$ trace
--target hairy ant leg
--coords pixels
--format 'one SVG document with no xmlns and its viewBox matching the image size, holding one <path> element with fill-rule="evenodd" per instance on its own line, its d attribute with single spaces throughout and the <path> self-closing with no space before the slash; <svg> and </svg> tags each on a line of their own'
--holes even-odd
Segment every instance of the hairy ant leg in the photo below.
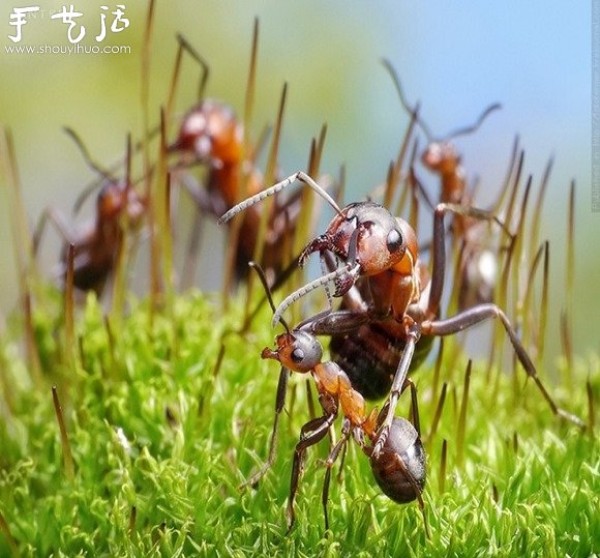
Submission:
<svg viewBox="0 0 600 558">
<path fill-rule="evenodd" d="M 325 475 L 322 492 L 322 505 L 324 514 L 325 530 L 328 531 L 329 527 L 328 506 L 331 475 L 332 469 L 341 451 L 347 447 L 346 445 L 353 431 L 349 420 L 345 419 L 343 423 L 341 437 L 331 450 L 325 462 L 325 466 L 326 470 Z M 360 445 L 364 444 L 364 440 L 360 440 Z"/>
<path fill-rule="evenodd" d="M 559 407 L 549 393 L 539 377 L 535 366 L 528 355 L 511 323 L 503 311 L 494 304 L 489 303 L 475 306 L 452 317 L 444 320 L 425 321 L 421 326 L 423 334 L 439 336 L 451 335 L 489 319 L 498 318 L 501 322 L 510 340 L 519 361 L 528 375 L 533 380 L 551 409 L 554 415 L 567 420 L 582 428 L 586 428 L 584 422 L 576 416 Z"/>
<path fill-rule="evenodd" d="M 272 430 L 269 442 L 269 447 L 267 459 L 264 464 L 245 481 L 240 488 L 251 487 L 256 487 L 262 478 L 272 466 L 275 459 L 279 420 L 285 404 L 285 397 L 287 390 L 287 386 L 290 372 L 288 368 L 282 367 L 280 373 L 277 387 L 275 403 L 275 411 Z"/>
<path fill-rule="evenodd" d="M 307 449 L 312 446 L 318 443 L 326 436 L 337 417 L 337 405 L 334 405 L 330 413 L 309 421 L 301 429 L 300 439 L 296 446 L 294 453 L 290 486 L 290 491 L 287 508 L 288 532 L 293 528 L 295 521 L 295 512 L 294 507 L 295 499 L 298 489 L 299 478 L 302 472 Z M 328 527 L 327 510 L 325 505 L 325 514 L 326 530 Z"/>
</svg>

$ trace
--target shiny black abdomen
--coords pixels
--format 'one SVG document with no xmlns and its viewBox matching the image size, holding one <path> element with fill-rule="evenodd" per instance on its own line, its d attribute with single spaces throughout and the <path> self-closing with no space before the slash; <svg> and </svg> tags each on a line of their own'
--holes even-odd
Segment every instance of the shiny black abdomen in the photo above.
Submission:
<svg viewBox="0 0 600 558">
<path fill-rule="evenodd" d="M 332 335 L 330 345 L 331 360 L 335 361 L 347 374 L 354 388 L 358 391 L 367 399 L 379 399 L 388 395 L 404 348 L 405 342 L 401 325 L 392 320 L 378 322 L 373 322 L 363 325 L 355 332 L 348 334 Z M 432 345 L 433 337 L 424 337 L 419 340 L 409 370 L 412 371 L 421 364 L 428 354 Z"/>
</svg>

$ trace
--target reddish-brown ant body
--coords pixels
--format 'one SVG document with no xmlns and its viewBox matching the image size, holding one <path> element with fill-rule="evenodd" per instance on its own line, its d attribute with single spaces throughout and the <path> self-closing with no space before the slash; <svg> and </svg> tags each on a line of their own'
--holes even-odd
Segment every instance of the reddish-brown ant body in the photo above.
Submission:
<svg viewBox="0 0 600 558">
<path fill-rule="evenodd" d="M 372 445 L 377 439 L 378 425 L 378 414 L 376 408 L 367 414 L 365 401 L 362 395 L 352 387 L 350 379 L 337 363 L 323 360 L 323 349 L 316 337 L 306 331 L 290 330 L 286 322 L 280 319 L 287 332 L 276 337 L 276 349 L 265 348 L 261 353 L 262 359 L 276 359 L 282 366 L 276 401 L 276 411 L 268 459 L 264 466 L 249 478 L 246 484 L 255 485 L 273 464 L 278 420 L 283 407 L 289 371 L 300 373 L 310 373 L 315 382 L 324 415 L 310 420 L 301 428 L 300 439 L 295 447 L 287 512 L 290 530 L 295 520 L 294 503 L 307 449 L 321 441 L 330 430 L 340 410 L 345 418 L 341 438 L 331 450 L 326 463 L 327 468 L 322 497 L 326 531 L 329 527 L 327 508 L 331 469 L 341 450 L 352 435 L 365 454 L 369 456 L 373 475 L 385 494 L 398 503 L 406 503 L 417 499 L 422 509 L 424 505 L 421 495 L 425 482 L 425 455 L 419 433 L 411 423 L 405 419 L 395 418 L 381 452 L 375 454 L 371 445 L 366 444 L 367 439 Z M 271 307 L 275 310 L 264 273 L 261 268 L 250 262 L 261 278 Z"/>
<path fill-rule="evenodd" d="M 68 256 L 71 245 L 73 253 L 73 286 L 82 291 L 94 291 L 100 295 L 109 276 L 114 269 L 122 242 L 125 219 L 128 226 L 135 228 L 139 226 L 145 212 L 145 201 L 137 194 L 130 181 L 128 171 L 124 181 L 120 181 L 111 176 L 92 161 L 78 136 L 70 129 L 65 130 L 76 142 L 89 166 L 102 175 L 103 181 L 96 199 L 95 214 L 92 220 L 78 229 L 73 230 L 62 215 L 52 208 L 47 208 L 42 215 L 34 235 L 34 252 L 37 253 L 45 223 L 49 218 L 65 241 L 61 253 L 61 266 L 58 274 L 64 282 L 67 274 Z M 130 147 L 128 142 L 126 166 L 129 170 Z"/>
<path fill-rule="evenodd" d="M 315 288 L 335 282 L 334 296 L 344 296 L 344 309 L 326 312 L 304 321 L 297 329 L 316 335 L 338 337 L 345 351 L 351 352 L 347 344 L 379 332 L 381 347 L 376 356 L 396 350 L 397 359 L 388 361 L 380 380 L 388 393 L 386 415 L 381 423 L 372 453 L 377 457 L 386 443 L 399 397 L 413 363 L 413 358 L 423 345 L 430 345 L 433 337 L 451 335 L 491 318 L 498 318 L 506 331 L 519 361 L 528 375 L 535 383 L 555 415 L 582 426 L 580 419 L 558 407 L 542 383 L 532 362 L 505 313 L 493 303 L 479 304 L 446 319 L 438 319 L 445 276 L 446 259 L 444 215 L 448 213 L 490 220 L 495 218 L 483 210 L 452 204 L 437 204 L 434 213 L 431 278 L 419 258 L 416 235 L 408 223 L 393 215 L 384 207 L 373 202 L 351 204 L 342 210 L 333 204 L 337 214 L 323 233 L 308 244 L 301 257 L 302 262 L 313 252 L 319 252 L 323 257 L 334 255 L 342 265 L 287 297 L 274 314 L 274 324 L 291 304 Z M 234 208 L 222 217 L 222 222 L 253 204 L 298 180 L 318 191 L 323 190 L 308 176 L 300 171 Z M 367 366 L 373 358 L 344 361 L 344 370 L 357 390 L 372 381 L 373 370 Z"/>
<path fill-rule="evenodd" d="M 170 152 L 179 155 L 180 159 L 175 168 L 199 165 L 206 169 L 203 188 L 191 181 L 190 175 L 183 176 L 181 180 L 195 200 L 201 213 L 218 217 L 237 203 L 241 196 L 252 195 L 264 188 L 264 177 L 255 164 L 256 150 L 248 141 L 247 128 L 248 113 L 242 123 L 231 106 L 219 100 L 203 98 L 183 116 L 176 140 L 169 147 Z M 293 233 L 299 212 L 299 196 L 283 201 L 277 199 L 268 216 L 261 265 L 269 272 L 276 273 L 282 268 L 289 244 L 283 241 Z M 247 264 L 255 255 L 262 214 L 257 210 L 251 210 L 245 214 L 236 235 L 235 275 L 238 280 L 244 278 L 249 270 Z M 258 36 L 258 22 L 255 23 L 254 33 L 247 92 L 246 112 L 250 111 L 255 76 Z M 208 66 L 185 39 L 179 37 L 180 47 L 190 53 L 203 69 L 201 81 L 201 96 L 208 77 Z M 278 142 L 285 96 L 285 90 L 274 134 L 274 142 Z M 191 238 L 191 245 L 195 251 L 196 240 Z M 274 159 L 270 164 L 273 169 L 276 165 Z M 275 160 L 276 148 L 272 153 Z"/>
<path fill-rule="evenodd" d="M 241 182 L 244 163 L 244 135 L 243 126 L 230 106 L 218 100 L 204 99 L 189 110 L 182 120 L 178 136 L 174 143 L 170 146 L 170 150 L 181 155 L 180 165 L 202 164 L 207 166 L 206 188 L 194 192 L 194 197 L 202 211 L 218 216 L 235 204 L 238 198 L 238 190 Z M 252 171 L 249 176 L 250 184 L 250 192 L 254 193 L 260 189 L 261 179 Z"/>
</svg>

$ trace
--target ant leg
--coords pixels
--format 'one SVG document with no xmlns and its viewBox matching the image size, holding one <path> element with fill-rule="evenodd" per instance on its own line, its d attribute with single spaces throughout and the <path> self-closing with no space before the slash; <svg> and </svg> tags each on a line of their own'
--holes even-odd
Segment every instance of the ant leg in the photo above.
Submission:
<svg viewBox="0 0 600 558">
<path fill-rule="evenodd" d="M 179 179 L 179 181 L 183 186 L 188 194 L 196 204 L 200 212 L 216 216 L 217 216 L 227 209 L 225 203 L 220 196 L 209 193 L 206 188 L 202 187 L 194 177 L 188 173 L 183 173 Z"/>
<path fill-rule="evenodd" d="M 576 416 L 558 407 L 540 380 L 535 367 L 505 313 L 494 304 L 481 304 L 452 317 L 441 320 L 426 320 L 421 325 L 421 331 L 423 335 L 444 336 L 454 334 L 491 318 L 498 318 L 501 322 L 509 337 L 518 359 L 527 373 L 533 380 L 552 410 L 553 414 L 569 421 L 582 428 L 586 427 L 583 421 Z"/>
<path fill-rule="evenodd" d="M 416 385 L 414 383 L 410 378 L 406 378 L 406 384 L 410 385 L 411 395 L 411 403 L 412 407 L 411 411 L 412 419 L 412 423 L 416 430 L 419 437 L 421 436 L 420 419 L 418 404 L 417 391 Z"/>
<path fill-rule="evenodd" d="M 184 290 L 190 288 L 194 285 L 195 274 L 198 267 L 203 224 L 203 215 L 208 214 L 219 215 L 224 204 L 217 196 L 212 197 L 195 179 L 190 173 L 183 173 L 178 179 L 180 183 L 188 194 L 196 204 L 198 210 L 194 212 L 192 226 L 188 240 L 187 255 L 183 267 L 181 285 Z"/>
<path fill-rule="evenodd" d="M 303 468 L 303 464 L 306 450 L 311 446 L 316 444 L 324 438 L 329 431 L 338 413 L 333 413 L 319 417 L 308 422 L 301 429 L 300 439 L 295 448 L 292 471 L 287 511 L 288 521 L 288 533 L 290 532 L 295 522 L 294 500 L 298 489 L 299 478 Z"/>
<path fill-rule="evenodd" d="M 327 510 L 332 467 L 337 459 L 341 450 L 346 448 L 346 444 L 351 434 L 351 423 L 346 419 L 342 431 L 342 435 L 340 439 L 331 450 L 325 464 L 326 470 L 322 495 L 322 502 L 324 513 L 325 531 L 329 530 L 328 510 Z"/>
<path fill-rule="evenodd" d="M 296 329 L 308 332 L 313 335 L 328 335 L 348 333 L 354 332 L 362 325 L 370 322 L 377 317 L 368 312 L 355 311 L 349 310 L 339 310 L 334 312 L 326 311 L 300 323 Z"/>
<path fill-rule="evenodd" d="M 272 431 L 270 439 L 268 456 L 266 461 L 260 469 L 254 473 L 242 484 L 240 488 L 244 488 L 248 486 L 255 487 L 262 478 L 271 467 L 274 461 L 278 428 L 278 422 L 285 403 L 285 397 L 289 375 L 289 369 L 282 367 L 279 378 L 276 395 L 275 408 L 275 413 Z"/>
<path fill-rule="evenodd" d="M 34 256 L 37 254 L 43 233 L 47 222 L 50 221 L 54 226 L 64 241 L 69 244 L 75 244 L 75 240 L 68 224 L 63 215 L 53 208 L 49 207 L 44 210 L 41 215 L 36 226 L 33 237 L 33 250 Z"/>
<path fill-rule="evenodd" d="M 380 416 L 384 415 L 386 417 L 380 423 L 379 429 L 376 441 L 373 447 L 373 454 L 374 460 L 378 458 L 387 439 L 394 418 L 395 412 L 399 398 L 405 386 L 408 372 L 413 356 L 416 344 L 420 338 L 421 332 L 418 326 L 414 325 L 408 329 L 406 336 L 406 343 L 399 363 L 394 376 L 389 396 Z"/>
<path fill-rule="evenodd" d="M 436 206 L 434 214 L 434 223 L 432 253 L 433 263 L 432 262 L 431 286 L 428 304 L 426 312 L 426 316 L 430 319 L 437 317 L 442 296 L 445 277 L 446 257 L 445 241 L 446 233 L 444 222 L 444 216 L 446 212 L 488 221 L 493 220 L 503 229 L 508 236 L 512 236 L 503 223 L 491 212 L 471 207 L 448 203 L 441 203 Z"/>
<path fill-rule="evenodd" d="M 219 224 L 224 224 L 235 216 L 249 207 L 264 200 L 264 199 L 277 193 L 297 181 L 302 182 L 313 190 L 332 206 L 338 215 L 341 215 L 341 210 L 331 196 L 309 176 L 302 171 L 298 171 L 283 180 L 268 188 L 241 202 L 229 210 L 220 217 L 218 221 Z"/>
</svg>

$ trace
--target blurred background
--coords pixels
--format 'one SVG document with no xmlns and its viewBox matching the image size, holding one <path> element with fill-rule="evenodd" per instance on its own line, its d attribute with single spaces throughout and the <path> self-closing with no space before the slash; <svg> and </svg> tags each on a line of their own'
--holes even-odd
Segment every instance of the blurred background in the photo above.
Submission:
<svg viewBox="0 0 600 558">
<path fill-rule="evenodd" d="M 335 174 L 346 164 L 348 200 L 360 198 L 384 181 L 389 161 L 395 157 L 409 119 L 380 60 L 386 56 L 399 72 L 409 101 L 421 101 L 421 115 L 437 137 L 473 122 L 491 102 L 502 102 L 502 110 L 492 114 L 475 134 L 456 140 L 470 179 L 481 178 L 481 200 L 493 199 L 505 175 L 514 139 L 518 133 L 526 153 L 525 171 L 539 180 L 550 156 L 556 158 L 545 206 L 543 237 L 550 238 L 553 332 L 564 304 L 566 211 L 570 180 L 576 179 L 575 352 L 581 356 L 600 349 L 600 337 L 587 316 L 598 316 L 600 260 L 597 247 L 600 214 L 591 213 L 591 2 L 576 6 L 554 0 L 489 2 L 432 0 L 428 2 L 344 0 L 285 2 L 274 0 L 157 0 L 150 75 L 151 85 L 150 109 L 154 123 L 158 121 L 158 107 L 165 102 L 177 45 L 174 34 L 181 32 L 211 65 L 207 94 L 230 103 L 242 114 L 254 16 L 261 19 L 254 132 L 256 138 L 265 123 L 274 121 L 283 82 L 290 84 L 280 154 L 280 166 L 286 174 L 306 167 L 310 140 L 326 121 L 328 132 L 321 170 Z M 12 129 L 24 197 L 31 224 L 45 207 L 51 205 L 68 215 L 80 190 L 94 178 L 63 126 L 75 128 L 96 160 L 107 164 L 123 157 L 126 134 L 142 135 L 140 80 L 146 5 L 145 0 L 83 1 L 72 3 L 87 31 L 80 45 L 128 45 L 130 53 L 100 54 L 33 54 L 9 52 L 15 44 L 69 48 L 66 24 L 50 16 L 62 9 L 63 2 L 34 0 L 28 5 L 41 7 L 22 28 L 22 42 L 14 43 L 7 37 L 16 33 L 9 16 L 23 2 L 4 0 L 0 12 L 0 123 Z M 17 293 L 14 259 L 4 187 L 0 194 L 0 312 L 6 315 L 14 307 Z M 180 113 L 194 102 L 199 70 L 186 60 L 176 108 Z M 102 13 L 110 24 L 119 2 L 130 27 L 97 43 Z M 58 257 L 59 239 L 45 243 L 42 260 L 49 271 Z M 219 287 L 214 268 L 199 273 L 199 284 L 208 289 Z M 214 227 L 205 232 L 216 239 L 203 243 L 203 251 L 220 250 L 222 234 Z M 434 187 L 437 181 L 423 170 L 420 175 Z"/>
</svg>

